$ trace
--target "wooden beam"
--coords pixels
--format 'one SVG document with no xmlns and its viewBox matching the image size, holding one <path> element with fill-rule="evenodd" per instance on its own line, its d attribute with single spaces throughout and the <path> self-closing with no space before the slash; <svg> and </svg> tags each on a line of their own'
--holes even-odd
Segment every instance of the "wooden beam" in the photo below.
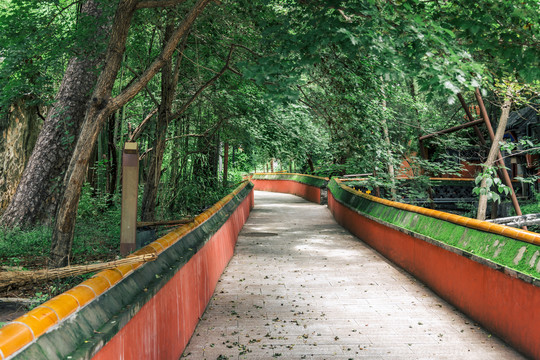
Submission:
<svg viewBox="0 0 540 360">
<path fill-rule="evenodd" d="M 522 215 L 522 213 L 510 178 L 504 163 L 504 161 L 501 153 L 499 149 L 498 156 L 496 163 L 498 164 L 503 178 L 502 179 L 506 186 L 510 187 L 511 193 L 510 193 L 513 206 L 518 216 Z M 485 123 L 492 141 L 494 140 L 494 132 L 488 115 L 481 95 L 479 90 L 477 87 L 475 94 L 481 113 L 483 119 Z M 525 230 L 527 230 L 526 226 L 521 227 Z"/>
<path fill-rule="evenodd" d="M 494 219 L 485 220 L 492 223 L 498 224 L 515 227 L 520 227 L 532 225 L 540 225 L 540 213 L 536 214 L 531 214 Z"/>
<path fill-rule="evenodd" d="M 181 225 L 184 224 L 188 223 L 193 220 L 191 219 L 193 218 L 182 218 L 184 219 L 172 220 L 162 221 L 142 222 L 137 222 L 137 228 L 146 227 L 167 226 Z"/>
<path fill-rule="evenodd" d="M 473 121 L 460 125 L 446 129 L 430 134 L 426 135 L 420 137 L 419 140 L 422 141 L 432 137 L 438 136 L 444 134 L 450 133 L 467 128 L 472 127 L 477 127 L 477 125 L 481 124 L 485 121 L 482 119 L 478 119 Z"/>
</svg>

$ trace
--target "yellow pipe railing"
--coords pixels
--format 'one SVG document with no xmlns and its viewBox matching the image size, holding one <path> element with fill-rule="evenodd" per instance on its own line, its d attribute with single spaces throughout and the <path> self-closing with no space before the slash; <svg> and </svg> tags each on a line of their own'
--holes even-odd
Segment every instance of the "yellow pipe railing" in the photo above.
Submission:
<svg viewBox="0 0 540 360">
<path fill-rule="evenodd" d="M 341 188 L 356 195 L 381 204 L 403 210 L 412 212 L 439 219 L 470 228 L 487 232 L 512 238 L 521 241 L 536 245 L 540 245 L 540 234 L 507 226 L 470 218 L 458 215 L 408 204 L 401 203 L 369 195 L 353 189 L 343 183 L 338 179 L 334 179 Z"/>
</svg>

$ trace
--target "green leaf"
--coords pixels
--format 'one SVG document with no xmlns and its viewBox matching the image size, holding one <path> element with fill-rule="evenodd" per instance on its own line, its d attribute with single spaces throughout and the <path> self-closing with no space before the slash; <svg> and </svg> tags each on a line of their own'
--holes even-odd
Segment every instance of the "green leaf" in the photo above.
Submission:
<svg viewBox="0 0 540 360">
<path fill-rule="evenodd" d="M 452 39 L 455 39 L 456 37 L 455 33 L 449 29 L 443 27 L 442 30 L 446 32 Z"/>
<path fill-rule="evenodd" d="M 480 184 L 481 180 L 482 182 L 483 177 L 482 175 L 478 175 L 475 179 L 475 183 L 476 185 Z"/>
</svg>

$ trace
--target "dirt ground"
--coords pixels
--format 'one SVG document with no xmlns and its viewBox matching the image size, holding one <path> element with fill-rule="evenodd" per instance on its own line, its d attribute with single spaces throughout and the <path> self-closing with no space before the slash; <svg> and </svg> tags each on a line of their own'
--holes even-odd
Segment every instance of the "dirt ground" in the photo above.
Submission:
<svg viewBox="0 0 540 360">
<path fill-rule="evenodd" d="M 0 299 L 0 323 L 5 323 L 13 320 L 21 316 L 28 311 L 28 303 L 24 302 L 5 301 L 5 299 Z"/>
</svg>

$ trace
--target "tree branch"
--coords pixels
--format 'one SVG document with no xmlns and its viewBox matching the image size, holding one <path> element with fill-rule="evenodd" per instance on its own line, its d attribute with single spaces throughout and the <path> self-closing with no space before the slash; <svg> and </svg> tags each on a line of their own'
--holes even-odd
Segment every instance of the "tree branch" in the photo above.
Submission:
<svg viewBox="0 0 540 360">
<path fill-rule="evenodd" d="M 199 64 L 199 63 L 193 60 L 184 54 L 184 50 L 182 50 L 181 54 L 189 61 L 195 65 L 195 66 L 200 67 L 211 72 L 215 74 L 216 74 L 219 73 L 212 69 Z"/>
<path fill-rule="evenodd" d="M 178 27 L 172 34 L 170 39 L 164 47 L 161 53 L 149 66 L 141 75 L 140 78 L 123 91 L 117 96 L 110 101 L 110 109 L 113 111 L 125 104 L 138 94 L 142 90 L 161 68 L 171 57 L 178 43 L 181 39 L 189 30 L 194 22 L 211 0 L 198 0 L 196 4 L 195 4 Z"/>
<path fill-rule="evenodd" d="M 66 10 L 72 6 L 78 3 L 82 2 L 82 0 L 77 0 L 73 2 L 60 9 L 56 14 L 54 14 L 50 21 L 47 23 L 46 27 L 49 27 L 59 15 L 60 15 Z"/>
<path fill-rule="evenodd" d="M 141 1 L 137 4 L 136 9 L 149 8 L 159 8 L 172 7 L 184 2 L 186 1 L 184 0 L 153 0 L 155 1 L 149 0 L 151 1 Z"/>
<path fill-rule="evenodd" d="M 509 158 L 523 154 L 525 154 L 529 152 L 540 150 L 540 147 L 534 147 L 532 148 L 531 148 L 523 150 L 517 152 L 513 152 L 508 155 L 501 158 L 499 159 L 504 159 Z"/>
<path fill-rule="evenodd" d="M 158 107 L 156 107 L 150 112 L 142 122 L 138 125 L 130 136 L 128 141 L 132 142 L 137 140 L 139 138 L 150 119 L 154 116 L 153 115 L 157 113 L 158 109 Z"/>
<path fill-rule="evenodd" d="M 196 134 L 193 133 L 180 135 L 165 139 L 166 142 L 169 141 L 181 138 L 192 137 L 202 138 L 206 138 L 211 131 L 213 130 L 215 134 L 215 132 L 224 122 L 228 120 L 227 118 L 224 118 L 206 130 L 202 133 Z M 139 158 L 139 161 L 143 159 L 147 154 L 154 150 L 153 146 L 152 148 L 147 149 L 144 153 L 142 153 Z"/>
<path fill-rule="evenodd" d="M 174 84 L 178 84 L 179 75 L 180 71 L 180 65 L 184 56 L 183 52 L 184 52 L 185 49 L 187 44 L 187 40 L 189 35 L 189 30 L 185 35 L 182 41 L 178 50 L 175 66 L 173 73 L 173 79 L 172 83 Z"/>
<path fill-rule="evenodd" d="M 229 65 L 235 46 L 231 45 L 225 64 L 219 72 L 215 76 L 210 79 L 196 91 L 188 101 L 177 111 L 172 115 L 170 120 L 173 121 L 183 114 L 188 108 L 205 89 L 210 86 L 225 73 L 226 70 L 230 70 Z"/>
<path fill-rule="evenodd" d="M 230 45 L 232 46 L 231 47 L 237 48 L 236 47 L 244 49 L 256 56 L 258 57 L 262 57 L 263 56 L 259 54 L 253 50 L 243 45 L 234 43 Z"/>
<path fill-rule="evenodd" d="M 156 107 L 159 107 L 160 104 L 156 99 L 152 93 L 148 88 L 148 86 L 144 86 L 145 89 L 150 98 Z M 137 77 L 135 79 L 139 76 L 134 69 L 132 69 L 129 65 L 125 64 L 126 68 L 134 75 Z"/>
<path fill-rule="evenodd" d="M 349 16 L 348 17 L 342 9 L 338 9 L 338 11 L 342 16 L 345 20 L 346 21 L 350 23 L 351 21 L 352 23 L 352 19 Z"/>
<path fill-rule="evenodd" d="M 325 119 L 326 119 L 328 126 L 331 127 L 333 123 L 332 119 L 325 109 L 321 110 L 312 100 L 311 102 L 309 98 L 307 95 L 304 91 L 301 86 L 297 86 L 297 87 L 305 98 L 305 101 L 301 99 L 298 100 L 303 103 L 314 111 L 320 116 Z M 322 113 L 324 112 L 325 114 Z"/>
</svg>

